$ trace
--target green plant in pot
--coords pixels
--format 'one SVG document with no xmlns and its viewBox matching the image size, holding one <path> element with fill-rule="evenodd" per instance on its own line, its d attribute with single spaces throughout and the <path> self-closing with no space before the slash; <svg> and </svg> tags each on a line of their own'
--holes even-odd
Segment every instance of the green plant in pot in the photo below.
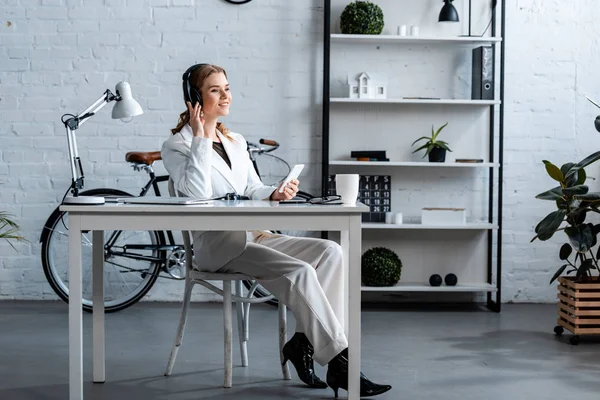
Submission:
<svg viewBox="0 0 600 400">
<path fill-rule="evenodd" d="M 413 146 L 420 141 L 425 140 L 425 143 L 415 150 L 414 149 L 413 154 L 417 152 L 422 150 L 426 150 L 423 157 L 428 156 L 430 162 L 445 162 L 446 151 L 452 151 L 448 146 L 447 142 L 437 139 L 440 133 L 448 124 L 447 122 L 435 131 L 432 124 L 432 132 L 431 136 L 423 136 L 416 140 L 412 144 Z"/>
<path fill-rule="evenodd" d="M 399 281 L 402 267 L 402 262 L 394 251 L 384 247 L 375 247 L 368 250 L 362 255 L 361 262 L 361 267 L 362 283 L 367 286 L 393 286 Z"/>
<path fill-rule="evenodd" d="M 540 221 L 535 228 L 536 235 L 531 241 L 538 239 L 542 241 L 548 241 L 557 231 L 564 231 L 569 241 L 561 246 L 558 254 L 563 263 L 554 274 L 549 283 L 551 283 L 563 274 L 575 274 L 575 282 L 596 281 L 600 270 L 598 262 L 600 255 L 600 248 L 595 248 L 598 243 L 597 236 L 600 231 L 600 225 L 588 221 L 588 216 L 595 214 L 600 214 L 600 192 L 590 192 L 589 187 L 585 185 L 587 175 L 584 168 L 600 159 L 600 152 L 596 152 L 577 163 L 565 163 L 560 168 L 548 161 L 544 160 L 546 171 L 551 178 L 559 183 L 558 186 L 537 195 L 537 199 L 553 201 L 557 208 Z"/>
<path fill-rule="evenodd" d="M 0 239 L 5 239 L 14 249 L 14 246 L 11 240 L 15 240 L 20 241 L 25 239 L 18 234 L 19 228 L 18 224 L 11 219 L 11 215 L 6 212 L 0 211 Z"/>
<path fill-rule="evenodd" d="M 340 28 L 342 33 L 347 34 L 363 34 L 378 35 L 383 31 L 384 23 L 384 18 L 382 9 L 377 5 L 368 1 L 355 1 L 347 5 L 340 16 Z"/>
</svg>

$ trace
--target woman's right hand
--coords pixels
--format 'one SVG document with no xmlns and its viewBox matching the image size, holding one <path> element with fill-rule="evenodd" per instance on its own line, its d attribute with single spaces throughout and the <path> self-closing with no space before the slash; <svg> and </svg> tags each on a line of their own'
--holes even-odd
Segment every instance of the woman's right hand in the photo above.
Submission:
<svg viewBox="0 0 600 400">
<path fill-rule="evenodd" d="M 190 117 L 189 123 L 191 127 L 193 132 L 193 136 L 201 137 L 205 137 L 204 127 L 203 126 L 205 121 L 202 116 L 202 112 L 201 108 L 202 108 L 198 102 L 193 107 L 189 101 L 186 103 Z"/>
</svg>

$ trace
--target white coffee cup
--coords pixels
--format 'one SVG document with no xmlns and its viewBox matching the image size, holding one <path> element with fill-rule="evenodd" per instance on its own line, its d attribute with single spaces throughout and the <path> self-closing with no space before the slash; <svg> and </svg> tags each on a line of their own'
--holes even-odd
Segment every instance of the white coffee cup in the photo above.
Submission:
<svg viewBox="0 0 600 400">
<path fill-rule="evenodd" d="M 343 204 L 350 204 L 355 205 L 358 197 L 359 191 L 359 174 L 336 174 L 335 180 L 336 184 L 336 194 L 341 196 L 341 200 Z"/>
</svg>

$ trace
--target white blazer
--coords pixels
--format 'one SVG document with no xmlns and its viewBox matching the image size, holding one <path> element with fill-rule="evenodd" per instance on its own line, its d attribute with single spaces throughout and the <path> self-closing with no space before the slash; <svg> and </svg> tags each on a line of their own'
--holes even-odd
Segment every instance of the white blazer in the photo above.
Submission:
<svg viewBox="0 0 600 400">
<path fill-rule="evenodd" d="M 174 184 L 174 188 L 183 196 L 208 199 L 223 196 L 229 193 L 236 193 L 257 200 L 268 199 L 276 187 L 264 185 L 255 171 L 247 151 L 246 141 L 241 134 L 229 133 L 234 140 L 230 140 L 218 131 L 218 135 L 231 162 L 231 169 L 212 147 L 213 141 L 207 138 L 193 137 L 191 126 L 185 125 L 180 132 L 170 137 L 163 144 L 161 154 L 164 165 Z M 199 231 L 192 231 L 194 244 L 195 260 L 197 267 L 205 271 L 216 271 L 227 263 L 241 254 L 246 249 L 247 235 L 245 231 Z"/>
</svg>

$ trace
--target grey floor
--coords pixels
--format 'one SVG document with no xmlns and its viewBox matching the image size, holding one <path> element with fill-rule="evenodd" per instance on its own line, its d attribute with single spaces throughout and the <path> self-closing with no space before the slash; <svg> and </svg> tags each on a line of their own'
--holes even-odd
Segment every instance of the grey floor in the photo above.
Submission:
<svg viewBox="0 0 600 400">
<path fill-rule="evenodd" d="M 393 390 L 376 399 L 488 399 L 550 399 L 575 398 L 579 400 L 600 398 L 600 337 L 584 337 L 578 347 L 568 344 L 569 334 L 557 339 L 553 334 L 555 307 L 551 305 L 505 305 L 500 314 L 473 307 L 415 308 L 365 305 L 363 313 L 363 372 L 373 380 L 393 384 Z M 184 341 L 172 376 L 164 378 L 163 373 L 174 335 L 180 308 L 175 304 L 142 303 L 118 313 L 107 315 L 107 383 L 91 384 L 91 319 L 89 313 L 84 316 L 84 391 L 86 399 L 166 399 L 173 400 L 196 399 L 333 399 L 332 390 L 305 389 L 292 368 L 293 381 L 281 381 L 277 350 L 276 308 L 265 305 L 253 307 L 249 349 L 250 367 L 239 367 L 239 349 L 234 346 L 234 388 L 222 389 L 222 315 L 218 304 L 195 304 L 191 311 Z M 68 399 L 68 361 L 67 306 L 57 302 L 8 302 L 0 302 L 0 400 Z M 326 369 L 318 367 L 317 372 L 324 378 Z"/>
</svg>

